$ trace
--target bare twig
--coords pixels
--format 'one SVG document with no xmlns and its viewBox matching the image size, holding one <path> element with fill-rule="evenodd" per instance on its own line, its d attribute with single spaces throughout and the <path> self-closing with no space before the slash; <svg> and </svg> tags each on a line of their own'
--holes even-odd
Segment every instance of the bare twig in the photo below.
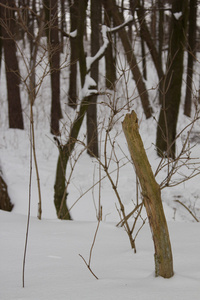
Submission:
<svg viewBox="0 0 200 300">
<path fill-rule="evenodd" d="M 79 255 L 82 259 L 86 265 L 89 270 L 92 274 L 97 280 L 99 279 L 94 273 L 91 269 L 90 265 L 88 264 L 87 263 L 83 256 L 80 254 Z"/>
<path fill-rule="evenodd" d="M 200 222 L 188 207 L 179 200 L 173 200 L 176 202 L 182 205 L 192 216 L 197 222 Z"/>
</svg>

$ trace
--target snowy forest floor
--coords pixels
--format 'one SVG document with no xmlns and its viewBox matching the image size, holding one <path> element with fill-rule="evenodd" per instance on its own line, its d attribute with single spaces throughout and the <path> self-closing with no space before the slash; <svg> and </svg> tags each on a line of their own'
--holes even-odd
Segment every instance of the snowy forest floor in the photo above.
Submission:
<svg viewBox="0 0 200 300">
<path fill-rule="evenodd" d="M 98 180 L 98 163 L 84 152 L 80 158 L 74 172 L 69 189 L 68 204 L 70 208 L 81 195 L 83 195 L 71 211 L 74 221 L 58 221 L 53 202 L 53 188 L 58 151 L 49 133 L 36 130 L 37 144 L 37 152 L 42 192 L 42 205 L 43 213 L 41 222 L 36 218 L 38 197 L 37 192 L 37 182 L 33 168 L 31 203 L 31 215 L 25 273 L 25 289 L 22 288 L 22 267 L 26 228 L 28 204 L 29 174 L 30 170 L 29 139 L 27 131 L 1 130 L 1 166 L 8 185 L 11 199 L 15 206 L 12 213 L 0 212 L 0 238 L 1 242 L 0 253 L 1 261 L 0 286 L 0 297 L 4 300 L 15 300 L 24 299 L 28 300 L 59 299 L 79 300 L 100 299 L 110 300 L 133 299 L 168 299 L 195 300 L 199 299 L 200 289 L 200 261 L 199 257 L 200 243 L 200 229 L 199 225 L 185 208 L 174 200 L 179 200 L 186 204 L 199 217 L 199 197 L 200 193 L 199 176 L 172 188 L 167 188 L 162 191 L 163 204 L 168 223 L 173 253 L 175 276 L 170 279 L 154 278 L 154 249 L 148 222 L 143 227 L 136 240 L 137 254 L 131 250 L 127 234 L 122 228 L 116 228 L 119 217 L 116 207 L 118 204 L 109 182 L 105 178 L 101 183 L 101 204 L 103 208 L 103 214 L 92 255 L 91 267 L 93 272 L 99 277 L 97 281 L 87 268 L 79 254 L 88 262 L 90 250 L 97 225 L 96 216 L 96 207 L 98 207 L 98 185 L 84 195 L 84 192 Z M 132 210 L 135 197 L 135 177 L 132 165 L 130 164 L 120 169 L 119 191 L 124 203 L 127 213 Z M 141 134 L 154 171 L 159 161 L 156 156 L 150 133 L 153 125 L 152 119 L 141 123 Z M 117 136 L 120 147 L 127 147 L 122 132 Z M 198 154 L 199 148 L 198 144 L 192 151 L 195 158 Z M 159 180 L 165 177 L 166 170 L 162 170 Z"/>
<path fill-rule="evenodd" d="M 49 130 L 50 95 L 49 78 L 45 78 L 38 98 L 33 108 L 35 125 L 36 147 L 42 196 L 42 221 L 37 220 L 38 194 L 34 163 L 31 184 L 31 215 L 25 273 L 25 289 L 22 288 L 22 267 L 25 239 L 29 196 L 30 160 L 29 109 L 26 91 L 22 89 L 23 106 L 25 125 L 25 131 L 8 129 L 6 94 L 6 88 L 0 90 L 0 107 L 1 111 L 0 128 L 0 164 L 14 208 L 11 213 L 0 211 L 0 300 L 63 300 L 97 299 L 112 300 L 157 300 L 164 299 L 197 300 L 200 296 L 200 226 L 191 215 L 179 202 L 187 206 L 200 221 L 200 194 L 199 175 L 179 185 L 175 183 L 185 178 L 193 171 L 191 165 L 184 165 L 173 178 L 174 187 L 167 187 L 162 190 L 162 197 L 165 214 L 168 222 L 174 260 L 174 277 L 170 279 L 154 278 L 154 254 L 153 243 L 147 220 L 136 240 L 136 255 L 131 249 L 127 234 L 123 229 L 115 226 L 119 221 L 119 206 L 112 187 L 96 160 L 88 156 L 85 150 L 79 158 L 71 179 L 68 191 L 67 203 L 74 221 L 61 221 L 57 219 L 53 200 L 55 176 L 58 150 Z M 123 111 L 110 134 L 115 146 L 116 155 L 120 165 L 117 187 L 127 214 L 133 210 L 137 192 L 137 182 L 133 166 L 128 160 L 129 154 L 121 126 L 125 111 Z M 138 113 L 141 136 L 154 173 L 160 162 L 155 150 L 155 138 L 158 115 L 160 107 L 154 105 L 155 119 L 145 120 L 139 100 L 135 100 L 132 108 Z M 69 127 L 75 115 L 66 104 L 68 86 L 66 85 L 68 73 L 62 76 L 61 96 L 64 115 L 61 142 L 67 141 Z M 189 154 L 199 165 L 199 140 L 200 124 L 199 119 L 192 128 Z M 89 255 L 97 224 L 97 215 L 99 200 L 102 207 L 102 219 L 92 254 L 91 268 L 100 280 L 95 279 L 85 265 L 79 254 L 88 262 Z M 109 117 L 108 107 L 98 105 L 98 121 L 104 128 L 100 131 L 102 160 L 104 153 L 104 139 Z M 117 180 L 117 164 L 110 145 L 108 145 L 107 152 L 110 163 L 110 173 L 113 179 Z M 72 165 L 84 147 L 77 144 L 67 170 L 67 178 L 69 178 Z M 118 94 L 115 99 L 118 106 L 123 105 L 126 95 L 120 82 L 118 82 Z M 181 106 L 177 133 L 190 123 L 191 119 L 184 117 Z M 156 179 L 160 184 L 167 176 L 169 168 L 163 167 Z M 180 151 L 189 128 L 177 139 L 177 151 Z M 156 77 L 150 71 L 148 88 L 158 85 L 152 82 Z M 86 128 L 84 123 L 80 135 L 80 140 L 85 141 Z M 128 90 L 131 96 L 135 87 L 132 82 Z M 1 79 L 2 86 L 6 87 L 5 78 L 2 74 Z M 151 99 L 152 104 L 155 99 L 155 92 L 153 89 Z M 100 98 L 99 103 L 107 100 Z M 146 216 L 143 209 L 142 218 Z"/>
<path fill-rule="evenodd" d="M 98 276 L 99 280 L 95 279 L 86 266 L 79 255 L 80 254 L 88 261 L 89 253 L 97 223 L 93 222 L 47 220 L 39 221 L 32 216 L 31 220 L 25 276 L 25 289 L 22 288 L 22 269 L 23 253 L 26 225 L 26 217 L 18 214 L 8 213 L 0 211 L 0 237 L 1 241 L 0 254 L 1 259 L 0 286 L 0 295 L 2 300 L 34 300 L 59 299 L 77 300 L 84 299 L 127 300 L 138 299 L 143 300 L 174 299 L 186 300 L 191 299 L 195 300 L 199 299 L 200 289 L 200 262 L 199 258 L 200 240 L 200 228 L 198 223 L 174 222 L 169 222 L 169 228 L 173 251 L 175 275 L 172 279 L 154 278 L 153 246 L 150 231 L 147 224 L 137 238 L 137 254 L 130 249 L 129 241 L 123 229 L 116 228 L 114 223 L 101 222 L 99 232 L 93 253 L 91 266 L 94 273 Z"/>
</svg>

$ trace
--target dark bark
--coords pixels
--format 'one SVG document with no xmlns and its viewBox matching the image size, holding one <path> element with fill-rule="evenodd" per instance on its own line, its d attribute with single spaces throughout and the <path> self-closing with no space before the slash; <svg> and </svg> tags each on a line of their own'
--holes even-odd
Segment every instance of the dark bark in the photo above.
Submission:
<svg viewBox="0 0 200 300">
<path fill-rule="evenodd" d="M 77 67 L 78 55 L 77 42 L 77 38 L 74 38 L 70 37 L 70 72 L 69 83 L 68 102 L 69 106 L 75 109 L 77 106 Z M 78 0 L 74 0 L 76 1 L 69 1 L 70 9 L 70 32 L 74 32 L 77 28 L 78 20 Z"/>
<path fill-rule="evenodd" d="M 2 27 L 0 22 L 0 70 L 1 72 L 2 60 L 2 52 L 3 48 L 2 33 Z M 0 8 L 0 19 L 1 17 L 1 6 Z"/>
<path fill-rule="evenodd" d="M 192 97 L 192 92 L 193 72 L 193 65 L 195 56 L 196 40 L 196 34 L 197 26 L 196 22 L 197 14 L 197 0 L 190 0 L 189 18 L 188 39 L 188 56 L 187 69 L 186 90 L 184 113 L 185 115 L 190 117 L 191 113 Z"/>
<path fill-rule="evenodd" d="M 7 186 L 7 185 L 3 178 L 1 170 L 0 171 L 0 209 L 3 210 L 8 211 L 12 211 L 14 205 L 12 204 L 8 193 Z"/>
<path fill-rule="evenodd" d="M 108 37 L 110 42 L 106 50 L 105 55 L 105 61 L 106 75 L 105 73 L 106 78 L 105 79 L 106 83 L 106 87 L 109 89 L 114 89 L 115 85 L 116 77 L 116 70 L 114 53 L 113 48 L 113 39 L 111 34 L 108 34 Z M 112 13 L 108 8 L 106 4 L 106 2 L 104 2 L 104 22 L 106 26 L 111 27 L 112 23 Z"/>
<path fill-rule="evenodd" d="M 51 133 L 55 135 L 60 135 L 59 126 L 59 121 L 62 117 L 61 107 L 60 100 L 60 50 L 61 50 L 59 41 L 58 18 L 58 0 L 44 0 L 45 13 L 46 17 L 46 25 L 47 30 L 46 30 L 48 42 L 49 58 L 50 67 L 51 83 L 51 123 L 50 125 L 51 129 Z"/>
<path fill-rule="evenodd" d="M 156 6 L 154 2 L 154 0 L 152 0 L 151 3 L 152 3 L 151 8 L 151 22 L 150 26 L 151 30 L 151 35 L 155 44 L 156 44 L 157 28 L 156 28 L 157 26 L 156 25 L 157 21 Z"/>
<path fill-rule="evenodd" d="M 181 93 L 183 70 L 183 57 L 185 44 L 186 40 L 187 20 L 187 15 L 188 5 L 187 1 L 177 0 L 172 2 L 172 7 L 171 26 L 169 47 L 165 78 L 163 84 L 162 106 L 161 109 L 157 129 L 157 141 L 156 139 L 157 152 L 159 156 L 165 156 L 175 158 L 176 146 L 175 148 L 176 128 L 181 97 Z"/>
<path fill-rule="evenodd" d="M 97 157 L 98 157 L 98 139 L 97 116 L 97 95 L 92 95 L 89 100 L 90 104 L 87 110 L 87 148 L 88 146 L 87 152 L 89 155 L 93 155 Z M 99 0 L 91 0 L 91 56 L 94 56 L 98 51 L 100 47 L 100 32 L 99 27 L 100 29 L 101 15 L 101 6 Z M 98 86 L 99 68 L 99 62 L 97 61 L 92 65 L 91 70 L 91 76 L 94 80 L 96 82 L 96 86 Z"/>
<path fill-rule="evenodd" d="M 164 35 L 164 28 L 163 30 L 164 22 L 164 9 L 163 11 L 164 4 L 163 6 L 163 1 L 158 0 L 157 2 L 158 2 L 159 16 L 158 34 L 158 59 L 161 70 L 162 70 L 162 54 Z"/>
<path fill-rule="evenodd" d="M 144 11 L 142 6 L 140 5 L 138 5 L 137 13 L 139 22 L 140 24 L 140 29 L 141 37 L 146 43 L 151 55 L 153 61 L 157 72 L 158 77 L 160 81 L 162 80 L 164 76 L 162 68 L 162 65 L 160 64 L 158 51 L 157 51 L 154 40 L 153 39 L 146 23 Z"/>
<path fill-rule="evenodd" d="M 7 92 L 8 105 L 9 123 L 9 127 L 12 128 L 24 129 L 21 102 L 19 84 L 20 86 L 20 76 L 17 57 L 16 52 L 17 52 L 15 42 L 15 26 L 14 11 L 11 9 L 9 9 L 9 5 L 12 9 L 15 4 L 13 0 L 8 1 L 2 0 L 1 3 L 8 6 L 7 8 L 0 6 L 0 22 L 2 35 L 4 54 L 5 64 L 6 70 Z"/>
<path fill-rule="evenodd" d="M 122 42 L 126 57 L 128 62 L 134 79 L 136 83 L 137 90 L 141 100 L 142 105 L 146 118 L 150 118 L 152 114 L 152 109 L 150 104 L 147 90 L 144 82 L 142 78 L 142 75 L 138 66 L 138 64 L 127 33 L 125 29 L 124 28 L 119 31 L 119 35 Z M 115 0 L 102 0 L 104 5 L 105 5 L 105 1 L 106 2 L 109 8 L 112 13 L 112 15 L 115 25 L 118 26 L 122 24 L 123 23 L 123 19 L 116 5 Z"/>
<path fill-rule="evenodd" d="M 141 50 L 142 58 L 142 62 L 143 76 L 146 81 L 147 79 L 147 74 L 146 61 L 146 57 L 145 46 L 145 42 L 143 38 L 142 37 L 142 31 L 140 27 L 141 43 Z M 144 0 L 142 0 L 142 10 L 144 7 Z"/>
<path fill-rule="evenodd" d="M 61 32 L 66 32 L 67 30 L 66 17 L 65 2 L 67 1 L 61 0 L 60 0 L 61 14 L 61 18 L 60 16 L 61 22 L 60 20 L 61 26 L 60 24 L 61 30 Z M 64 42 L 64 38 L 63 34 L 60 35 L 61 45 L 61 46 L 62 51 L 61 49 L 62 53 L 64 49 L 63 50 Z"/>
<path fill-rule="evenodd" d="M 37 12 L 36 9 L 36 5 L 35 1 L 36 0 L 32 1 L 32 6 L 29 7 L 32 9 L 27 11 L 28 18 L 28 22 L 27 26 L 28 30 L 28 35 L 30 46 L 30 66 L 32 67 L 30 71 L 31 71 L 30 76 L 30 87 L 31 91 L 30 92 L 32 96 L 32 106 L 34 103 L 34 101 L 36 97 L 36 83 L 35 78 L 36 80 L 36 73 L 35 75 L 36 70 L 35 68 L 35 64 L 36 54 L 34 58 L 34 47 L 36 46 L 35 43 L 35 30 L 34 26 L 35 16 Z"/>
<path fill-rule="evenodd" d="M 89 105 L 88 98 L 84 98 L 81 103 L 80 109 L 77 117 L 74 122 L 70 131 L 69 137 L 67 142 L 63 147 L 59 146 L 59 156 L 57 164 L 56 176 L 54 188 L 54 202 L 58 218 L 62 219 L 66 219 L 70 220 L 71 216 L 68 210 L 66 202 L 67 196 L 66 186 L 65 181 L 65 177 L 67 165 L 70 156 L 73 150 L 77 140 L 78 136 L 84 117 Z M 84 1 L 79 1 L 78 9 L 79 13 L 77 31 L 77 38 L 79 57 L 79 62 L 81 82 L 81 86 L 83 87 L 85 82 L 85 78 L 87 71 L 86 66 L 86 62 L 84 48 L 83 44 L 84 28 L 83 24 L 84 24 L 86 16 L 87 0 L 82 0 Z"/>
<path fill-rule="evenodd" d="M 163 50 L 164 32 L 164 12 L 163 8 L 164 6 L 163 1 L 158 0 L 157 3 L 159 11 L 159 16 L 158 33 L 158 65 L 161 70 L 163 70 L 163 63 L 162 56 Z M 164 76 L 164 74 L 159 74 L 163 77 L 159 77 L 159 102 L 161 105 L 162 101 L 162 87 Z"/>
</svg>

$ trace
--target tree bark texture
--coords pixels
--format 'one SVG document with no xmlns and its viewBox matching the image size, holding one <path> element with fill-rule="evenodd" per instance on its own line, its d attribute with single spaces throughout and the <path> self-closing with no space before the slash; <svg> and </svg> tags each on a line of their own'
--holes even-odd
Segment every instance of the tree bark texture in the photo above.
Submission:
<svg viewBox="0 0 200 300">
<path fill-rule="evenodd" d="M 124 28 L 120 30 L 119 31 L 119 35 L 122 42 L 126 57 L 128 62 L 134 79 L 136 83 L 137 90 L 141 100 L 142 105 L 146 118 L 150 118 L 152 114 L 152 109 L 149 100 L 148 94 L 145 83 L 144 83 L 142 74 L 141 73 L 133 50 L 129 39 L 128 34 Z M 103 5 L 106 1 L 106 4 L 109 9 L 112 13 L 112 15 L 115 26 L 118 26 L 122 24 L 124 20 L 123 19 L 116 5 L 115 0 L 103 0 Z"/>
<path fill-rule="evenodd" d="M 157 50 L 155 45 L 155 41 L 153 39 L 146 23 L 144 10 L 142 6 L 140 5 L 138 5 L 137 13 L 138 19 L 140 26 L 140 31 L 141 37 L 146 43 L 149 50 L 154 64 L 157 72 L 158 77 L 160 81 L 163 79 L 164 75 L 162 68 L 162 66 L 159 61 L 159 54 Z"/>
<path fill-rule="evenodd" d="M 84 117 L 89 105 L 88 98 L 84 98 L 81 103 L 79 112 L 77 117 L 72 125 L 67 143 L 63 146 L 59 145 L 59 156 L 57 164 L 56 176 L 54 188 L 54 202 L 58 218 L 63 219 L 71 219 L 71 217 L 66 204 L 67 195 L 65 178 L 67 165 L 70 156 L 73 150 L 77 140 L 78 136 Z M 79 8 L 78 6 L 79 14 L 77 31 L 77 38 L 79 57 L 79 61 L 81 82 L 81 86 L 84 86 L 87 69 L 86 68 L 86 61 L 83 43 L 84 29 L 83 25 L 85 21 L 87 4 L 87 0 L 82 0 L 84 1 L 79 1 Z"/>
<path fill-rule="evenodd" d="M 87 112 L 87 145 L 88 149 L 87 152 L 89 155 L 93 155 L 97 157 L 98 157 L 98 141 L 97 108 L 97 95 L 92 95 L 89 100 L 90 104 L 88 107 Z M 91 56 L 95 56 L 95 55 L 98 51 L 100 47 L 100 29 L 99 31 L 101 20 L 101 5 L 99 1 L 100 0 L 91 0 Z M 94 80 L 96 82 L 96 86 L 98 86 L 99 64 L 98 60 L 92 65 L 91 70 L 91 76 Z"/>
<path fill-rule="evenodd" d="M 78 55 L 77 42 L 77 38 L 75 37 L 70 37 L 70 71 L 69 84 L 68 101 L 68 105 L 73 108 L 75 109 L 77 106 L 77 67 Z M 70 32 L 74 32 L 77 28 L 78 20 L 78 0 L 74 0 L 76 1 L 69 1 L 70 7 Z"/>
<path fill-rule="evenodd" d="M 181 98 L 181 93 L 183 70 L 183 61 L 184 49 L 186 41 L 187 25 L 187 21 L 188 1 L 177 0 L 172 2 L 172 7 L 171 26 L 169 47 L 165 78 L 163 82 L 162 99 L 162 105 L 160 113 L 159 118 L 157 129 L 157 138 L 156 142 L 157 150 L 157 154 L 160 156 L 165 156 L 175 158 L 176 149 L 175 144 L 176 146 L 176 128 Z"/>
<path fill-rule="evenodd" d="M 193 68 L 194 60 L 196 49 L 196 32 L 197 26 L 196 22 L 197 12 L 197 0 L 190 0 L 189 18 L 188 39 L 188 56 L 187 69 L 186 90 L 185 101 L 184 110 L 184 114 L 189 117 L 191 116 L 192 96 Z"/>
<path fill-rule="evenodd" d="M 13 9 L 13 1 L 1 0 L 2 4 L 7 5 L 8 9 L 2 6 L 0 8 L 0 23 L 3 41 L 4 56 L 5 62 L 6 71 L 7 91 L 8 106 L 9 122 L 9 127 L 12 128 L 24 129 L 21 102 L 19 84 L 20 86 L 20 76 L 17 58 L 16 51 L 17 53 L 15 42 L 15 27 L 16 25 L 14 17 L 14 13 L 12 9 L 9 9 L 9 5 Z"/>
<path fill-rule="evenodd" d="M 51 126 L 50 124 L 51 129 L 51 133 L 55 135 L 59 135 L 60 131 L 59 130 L 59 121 L 62 117 L 61 107 L 60 102 L 60 56 L 61 46 L 59 42 L 58 27 L 58 0 L 44 0 L 44 4 L 46 17 L 46 23 L 47 29 L 46 31 L 48 43 L 49 57 L 50 68 L 51 82 Z"/>
<path fill-rule="evenodd" d="M 137 176 L 138 176 L 141 187 L 144 204 L 146 209 L 150 227 L 151 229 L 153 239 L 155 251 L 155 276 L 160 276 L 165 278 L 169 278 L 173 276 L 173 260 L 170 240 L 169 236 L 168 229 L 162 204 L 160 187 L 156 181 L 149 162 L 146 154 L 142 140 L 139 133 L 138 126 L 138 121 L 136 113 L 133 110 L 132 113 L 126 115 L 122 125 L 123 129 L 128 145 L 132 160 L 134 164 Z"/>
<path fill-rule="evenodd" d="M 114 40 L 113 42 L 112 34 L 108 33 L 108 38 L 110 42 L 105 52 L 105 57 L 106 79 L 105 77 L 106 84 L 106 88 L 111 89 L 111 90 L 114 89 L 116 78 L 116 65 L 115 67 L 116 60 L 114 56 L 113 49 L 114 49 L 113 44 Z M 106 26 L 111 27 L 112 23 L 112 15 L 111 11 L 107 8 L 106 1 L 104 3 L 104 22 Z"/>
</svg>

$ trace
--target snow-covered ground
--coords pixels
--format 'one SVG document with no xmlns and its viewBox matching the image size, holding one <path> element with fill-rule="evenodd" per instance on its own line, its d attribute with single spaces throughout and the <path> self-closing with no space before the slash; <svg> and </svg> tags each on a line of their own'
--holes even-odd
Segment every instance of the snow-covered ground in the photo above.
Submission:
<svg viewBox="0 0 200 300">
<path fill-rule="evenodd" d="M 133 299 L 163 299 L 197 300 L 200 296 L 200 226 L 191 215 L 177 200 L 188 206 L 194 215 L 200 220 L 200 196 L 199 175 L 189 181 L 162 190 L 163 205 L 168 223 L 173 252 L 175 276 L 170 279 L 154 278 L 154 249 L 148 222 L 144 225 L 136 240 L 137 254 L 131 250 L 127 234 L 123 229 L 115 226 L 119 221 L 119 204 L 109 181 L 95 159 L 88 156 L 85 150 L 78 160 L 69 185 L 67 203 L 74 221 L 61 221 L 57 219 L 53 201 L 54 185 L 58 150 L 49 130 L 50 97 L 49 86 L 49 77 L 45 78 L 34 107 L 36 146 L 42 197 L 42 221 L 37 220 L 38 192 L 34 164 L 31 185 L 31 215 L 25 273 L 25 288 L 22 288 L 22 267 L 29 197 L 30 157 L 29 114 L 27 95 L 22 84 L 22 92 L 25 126 L 25 131 L 7 129 L 7 111 L 5 81 L 4 73 L 2 68 L 0 98 L 1 117 L 0 122 L 0 165 L 7 183 L 10 197 L 14 207 L 12 213 L 0 211 L 0 299 L 4 300 L 35 299 L 61 300 L 100 299 L 110 300 Z M 121 126 L 125 112 L 123 109 L 110 134 L 115 143 L 115 156 L 111 146 L 107 145 L 107 156 L 111 158 L 109 168 L 113 179 L 118 181 L 117 187 L 127 214 L 132 210 L 136 201 L 136 180 L 133 165 L 128 163 L 129 155 Z M 135 109 L 139 117 L 140 131 L 154 173 L 159 165 L 160 160 L 156 155 L 155 146 L 156 122 L 153 118 L 145 120 L 139 100 L 134 100 L 130 109 Z M 64 69 L 62 76 L 62 85 L 61 92 L 64 115 L 61 142 L 65 143 L 71 120 L 74 118 L 74 113 L 67 105 L 67 83 L 68 71 Z M 108 123 L 108 106 L 100 104 L 98 108 L 101 146 L 101 156 L 103 162 L 105 130 L 102 125 Z M 117 95 L 112 95 L 110 99 L 116 101 L 118 109 L 128 96 L 133 99 L 134 83 L 128 83 L 128 92 L 119 80 Z M 92 254 L 91 269 L 100 280 L 96 280 L 88 269 L 80 255 L 88 262 L 91 247 L 97 225 L 97 214 L 99 201 L 102 207 L 102 218 Z M 191 146 L 197 145 L 191 149 L 191 156 L 199 163 L 199 150 L 198 137 L 200 129 L 200 123 L 198 120 L 192 130 Z M 173 177 L 173 183 L 191 174 L 192 170 L 185 166 Z M 183 116 L 181 109 L 178 132 L 192 120 Z M 157 79 L 153 70 L 149 75 L 148 88 L 155 87 Z M 161 170 L 156 178 L 159 184 L 167 175 L 167 166 Z M 160 108 L 155 105 L 155 91 L 150 92 L 156 119 Z M 84 147 L 77 145 L 73 154 L 72 164 Z M 188 128 L 177 142 L 178 151 L 180 150 Z M 85 123 L 79 136 L 85 141 Z M 120 166 L 119 177 L 115 171 L 118 161 Z M 108 101 L 108 98 L 102 96 L 98 102 Z M 70 163 L 67 170 L 67 178 L 70 177 Z"/>
<path fill-rule="evenodd" d="M 26 217 L 22 215 L 0 211 L 0 238 L 1 242 L 0 253 L 1 261 L 0 284 L 0 296 L 2 300 L 26 300 L 67 299 L 71 300 L 90 299 L 121 300 L 138 299 L 163 300 L 174 299 L 186 300 L 190 299 L 198 300 L 200 292 L 200 262 L 199 258 L 200 240 L 200 228 L 198 223 L 174 222 L 169 222 L 169 228 L 173 251 L 175 275 L 172 279 L 154 278 L 153 248 L 150 231 L 147 224 L 137 238 L 137 255 L 130 248 L 128 239 L 123 229 L 116 228 L 114 223 L 101 223 L 93 253 L 91 264 L 92 271 L 100 279 L 96 280 L 87 268 L 79 254 L 83 256 L 88 262 L 89 253 L 97 223 L 93 222 L 46 220 L 39 221 L 35 218 L 31 218 L 25 277 L 25 288 L 22 288 L 22 264 L 26 225 Z"/>
<path fill-rule="evenodd" d="M 170 279 L 154 278 L 154 250 L 149 226 L 147 222 L 140 232 L 136 240 L 137 254 L 131 250 L 127 234 L 122 228 L 116 228 L 119 217 L 116 207 L 118 204 L 109 181 L 105 178 L 101 183 L 101 203 L 103 210 L 103 215 L 92 255 L 91 268 L 99 279 L 95 279 L 87 268 L 79 254 L 88 262 L 90 250 L 97 225 L 96 216 L 96 209 L 99 199 L 99 188 L 98 184 L 84 195 L 85 191 L 98 181 L 99 172 L 98 163 L 84 152 L 80 158 L 74 171 L 69 189 L 68 204 L 69 208 L 82 195 L 71 211 L 74 221 L 57 221 L 53 200 L 53 188 L 58 151 L 50 134 L 44 130 L 36 130 L 36 144 L 42 194 L 42 205 L 43 213 L 41 222 L 36 218 L 38 201 L 37 184 L 34 167 L 33 172 L 31 202 L 31 215 L 25 273 L 25 289 L 22 288 L 22 267 L 26 228 L 28 204 L 30 161 L 29 150 L 29 136 L 28 131 L 5 130 L 1 131 L 1 166 L 8 184 L 10 197 L 15 206 L 12 213 L 0 212 L 0 239 L 1 243 L 0 252 L 1 261 L 0 284 L 0 298 L 4 300 L 34 299 L 67 299 L 71 300 L 87 299 L 120 299 L 169 299 L 194 300 L 199 299 L 200 289 L 200 262 L 199 258 L 200 242 L 200 227 L 187 210 L 173 200 L 179 200 L 190 206 L 193 212 L 199 217 L 199 176 L 179 186 L 164 189 L 162 193 L 165 212 L 168 222 L 174 260 L 175 276 Z M 119 183 L 118 188 L 127 213 L 133 209 L 133 202 L 135 198 L 136 181 L 132 165 L 128 164 L 120 169 Z M 154 171 L 157 167 L 159 160 L 156 156 L 150 133 L 153 121 L 149 120 L 141 124 L 141 134 Z M 123 133 L 118 135 L 118 143 L 128 153 Z M 166 171 L 162 170 L 160 179 L 164 177 Z M 192 150 L 198 154 L 198 146 Z M 117 148 L 119 158 L 122 152 Z M 111 168 L 115 168 L 115 162 Z"/>
</svg>

